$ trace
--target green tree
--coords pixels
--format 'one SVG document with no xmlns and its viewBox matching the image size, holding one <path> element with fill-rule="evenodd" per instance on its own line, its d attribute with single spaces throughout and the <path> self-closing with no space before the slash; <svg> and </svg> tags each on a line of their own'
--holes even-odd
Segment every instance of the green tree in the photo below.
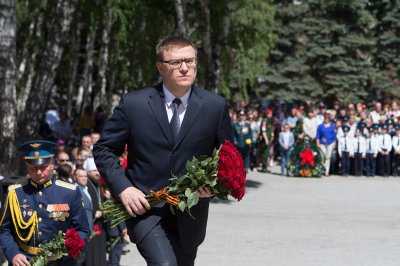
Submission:
<svg viewBox="0 0 400 266">
<path fill-rule="evenodd" d="M 279 37 L 276 49 L 271 52 L 271 60 L 264 83 L 266 93 L 272 97 L 278 97 L 289 100 L 298 99 L 321 99 L 332 100 L 336 99 L 350 101 L 365 100 L 370 101 L 379 89 L 388 91 L 391 87 L 390 81 L 375 63 L 375 50 L 377 43 L 375 36 L 377 21 L 368 8 L 369 1 L 365 0 L 337 1 L 330 0 L 326 1 L 311 0 L 306 2 L 282 1 L 277 7 L 276 30 Z"/>
</svg>

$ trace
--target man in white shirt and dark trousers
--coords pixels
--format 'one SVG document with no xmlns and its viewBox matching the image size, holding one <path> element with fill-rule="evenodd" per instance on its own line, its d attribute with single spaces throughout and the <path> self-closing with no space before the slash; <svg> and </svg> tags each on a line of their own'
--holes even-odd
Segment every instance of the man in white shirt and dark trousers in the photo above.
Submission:
<svg viewBox="0 0 400 266">
<path fill-rule="evenodd" d="M 390 154 L 392 147 L 392 140 L 389 134 L 387 134 L 387 125 L 382 123 L 381 128 L 381 134 L 379 135 L 378 144 L 378 152 L 379 150 L 378 159 L 380 172 L 379 174 L 383 176 L 389 176 L 390 174 Z"/>
<path fill-rule="evenodd" d="M 366 176 L 371 176 L 371 177 L 375 176 L 376 172 L 376 160 L 378 153 L 378 136 L 379 138 L 378 129 L 379 128 L 377 124 L 373 124 L 372 126 L 368 128 L 369 132 L 368 136 L 366 140 Z"/>
<path fill-rule="evenodd" d="M 361 176 L 363 173 L 364 160 L 366 155 L 366 142 L 365 138 L 362 134 L 362 128 L 358 127 L 357 127 L 355 131 L 355 136 L 353 139 L 354 155 L 354 159 L 353 161 L 354 165 L 353 167 L 355 176 Z"/>
<path fill-rule="evenodd" d="M 393 153 L 393 160 L 392 158 L 393 164 L 393 170 L 392 172 L 393 176 L 398 176 L 398 172 L 400 157 L 400 124 L 397 124 L 396 127 L 396 135 L 392 137 Z"/>
<path fill-rule="evenodd" d="M 350 167 L 350 158 L 353 157 L 354 152 L 353 151 L 353 142 L 352 138 L 348 136 L 348 132 L 350 131 L 350 127 L 346 125 L 344 125 L 343 127 L 342 125 L 343 136 L 339 137 L 338 142 L 338 153 L 341 160 L 342 175 L 344 176 L 348 176 L 349 175 Z"/>
</svg>

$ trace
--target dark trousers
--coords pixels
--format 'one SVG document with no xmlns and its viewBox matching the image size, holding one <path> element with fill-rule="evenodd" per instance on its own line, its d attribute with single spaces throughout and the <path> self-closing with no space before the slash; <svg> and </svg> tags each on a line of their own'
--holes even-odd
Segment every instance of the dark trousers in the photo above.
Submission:
<svg viewBox="0 0 400 266">
<path fill-rule="evenodd" d="M 349 152 L 342 152 L 341 164 L 342 170 L 342 175 L 346 175 L 345 176 L 349 175 L 350 169 L 350 159 Z"/>
<path fill-rule="evenodd" d="M 250 166 L 251 170 L 252 169 L 258 166 L 258 158 L 259 160 L 258 151 L 258 142 L 257 144 L 256 142 L 251 144 L 250 161 L 251 161 Z"/>
<path fill-rule="evenodd" d="M 250 150 L 249 146 L 246 145 L 246 146 L 242 148 L 238 148 L 239 151 L 242 156 L 242 157 L 244 161 L 244 165 L 247 172 L 248 171 L 250 167 Z"/>
<path fill-rule="evenodd" d="M 393 157 L 393 176 L 398 176 L 399 171 L 398 173 L 399 166 L 400 156 L 399 154 L 394 154 Z"/>
<path fill-rule="evenodd" d="M 355 153 L 354 156 L 353 163 L 354 175 L 359 176 L 361 176 L 363 174 L 364 162 L 362 157 L 362 153 Z"/>
<path fill-rule="evenodd" d="M 122 237 L 119 237 L 118 242 L 113 246 L 109 255 L 109 259 L 107 265 L 110 266 L 120 266 L 120 260 L 122 255 L 123 249 L 124 246 Z"/>
<path fill-rule="evenodd" d="M 179 242 L 177 228 L 176 216 L 169 211 L 162 217 L 160 222 L 145 236 L 141 242 L 137 243 L 138 250 L 146 261 L 148 266 L 193 266 L 197 253 L 197 249 L 190 251 L 191 252 L 185 251 Z"/>
<path fill-rule="evenodd" d="M 369 176 L 375 176 L 376 172 L 376 158 L 374 158 L 374 154 L 370 153 L 367 153 L 366 156 L 366 175 Z"/>
<path fill-rule="evenodd" d="M 387 176 L 390 175 L 390 156 L 388 155 L 379 154 L 378 156 L 379 166 L 380 171 L 379 174 L 383 176 Z"/>
</svg>

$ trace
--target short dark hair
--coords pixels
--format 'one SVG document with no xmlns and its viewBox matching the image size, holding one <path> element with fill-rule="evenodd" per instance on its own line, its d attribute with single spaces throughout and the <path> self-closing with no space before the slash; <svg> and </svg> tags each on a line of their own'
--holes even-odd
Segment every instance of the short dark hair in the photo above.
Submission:
<svg viewBox="0 0 400 266">
<path fill-rule="evenodd" d="M 197 57 L 197 48 L 194 43 L 187 39 L 187 38 L 179 36 L 171 36 L 160 40 L 156 46 L 156 57 L 157 61 L 162 61 L 163 59 L 164 51 L 168 50 L 174 47 L 183 48 L 181 47 L 192 46 L 195 51 Z"/>
</svg>

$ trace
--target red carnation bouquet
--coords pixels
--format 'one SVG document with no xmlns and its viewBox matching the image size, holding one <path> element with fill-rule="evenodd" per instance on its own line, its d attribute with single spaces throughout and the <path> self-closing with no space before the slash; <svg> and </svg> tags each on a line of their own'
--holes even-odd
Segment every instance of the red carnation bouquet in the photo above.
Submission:
<svg viewBox="0 0 400 266">
<path fill-rule="evenodd" d="M 187 173 L 179 177 L 173 177 L 171 185 L 159 191 L 152 191 L 146 198 L 152 207 L 164 202 L 169 202 L 172 212 L 176 208 L 183 212 L 186 211 L 190 213 L 190 209 L 198 203 L 199 197 L 196 191 L 200 188 L 209 188 L 212 193 L 218 198 L 222 200 L 227 200 L 229 195 L 240 201 L 245 194 L 246 176 L 243 160 L 239 152 L 231 142 L 225 141 L 219 148 L 214 150 L 212 156 L 205 156 L 195 157 L 186 164 Z M 117 203 L 108 199 L 101 208 L 104 219 L 112 221 L 112 227 L 116 226 L 120 223 L 132 217 L 128 213 L 122 203 Z"/>
<path fill-rule="evenodd" d="M 78 233 L 75 229 L 69 229 L 64 233 L 61 231 L 59 231 L 55 238 L 51 241 L 39 244 L 40 252 L 32 258 L 30 262 L 32 266 L 41 266 L 48 265 L 50 261 L 54 260 L 59 259 L 64 256 L 68 256 L 76 258 L 83 249 L 85 245 L 84 240 L 81 239 Z"/>
</svg>

